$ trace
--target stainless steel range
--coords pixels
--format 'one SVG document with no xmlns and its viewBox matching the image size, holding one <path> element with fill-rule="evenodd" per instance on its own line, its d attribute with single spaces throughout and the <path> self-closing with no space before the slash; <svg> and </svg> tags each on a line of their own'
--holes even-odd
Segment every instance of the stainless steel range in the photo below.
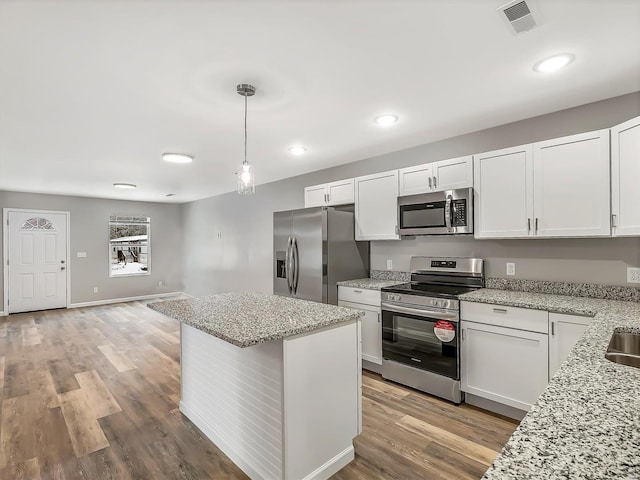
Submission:
<svg viewBox="0 0 640 480">
<path fill-rule="evenodd" d="M 460 337 L 458 296 L 484 286 L 483 259 L 459 258 L 411 257 L 411 282 L 382 289 L 382 348 L 383 352 L 382 377 L 452 401 L 457 404 L 461 403 L 463 394 L 460 390 Z"/>
</svg>

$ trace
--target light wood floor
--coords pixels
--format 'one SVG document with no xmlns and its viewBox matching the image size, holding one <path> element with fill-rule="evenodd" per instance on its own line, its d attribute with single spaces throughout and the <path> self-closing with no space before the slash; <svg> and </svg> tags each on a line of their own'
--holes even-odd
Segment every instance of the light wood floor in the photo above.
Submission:
<svg viewBox="0 0 640 480">
<path fill-rule="evenodd" d="M 179 344 L 178 323 L 147 308 L 142 302 L 110 306 L 20 314 L 0 319 L 0 479 L 100 479 L 243 479 L 248 478 L 179 412 Z M 367 373 L 363 378 L 363 434 L 355 440 L 356 459 L 334 477 L 339 480 L 363 479 L 478 479 L 517 426 L 514 422 L 465 405 L 460 407 L 382 380 L 379 376 Z"/>
</svg>

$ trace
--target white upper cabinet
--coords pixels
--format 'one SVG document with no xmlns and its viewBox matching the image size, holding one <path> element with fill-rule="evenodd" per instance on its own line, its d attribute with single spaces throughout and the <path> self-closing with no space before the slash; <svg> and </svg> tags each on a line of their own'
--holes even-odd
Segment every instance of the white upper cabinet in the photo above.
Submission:
<svg viewBox="0 0 640 480">
<path fill-rule="evenodd" d="M 338 205 L 354 203 L 354 179 L 352 178 L 319 185 L 305 187 L 304 192 L 305 208 L 312 207 Z"/>
<path fill-rule="evenodd" d="M 468 188 L 473 186 L 473 156 L 463 157 L 434 162 L 433 167 L 434 187 L 433 191 L 440 191 L 464 188 Z"/>
<path fill-rule="evenodd" d="M 398 233 L 397 218 L 398 176 L 398 170 L 389 171 L 355 178 L 355 234 L 356 240 L 396 240 L 400 238 Z"/>
<path fill-rule="evenodd" d="M 474 156 L 474 190 L 475 238 L 506 238 L 527 237 L 531 234 L 533 211 L 533 168 L 532 149 L 531 145 L 523 145 L 480 154 Z"/>
<path fill-rule="evenodd" d="M 640 124 L 640 116 L 611 128 L 611 162 L 612 184 L 612 216 L 613 236 L 640 236 Z"/>
<path fill-rule="evenodd" d="M 610 236 L 609 155 L 609 130 L 602 130 L 474 155 L 475 219 L 475 238 L 489 238 Z"/>
<path fill-rule="evenodd" d="M 326 205 L 327 193 L 327 184 L 322 184 L 313 186 L 305 187 L 304 192 L 304 202 L 305 208 L 313 207 L 322 206 Z"/>
<path fill-rule="evenodd" d="M 536 236 L 548 237 L 611 236 L 610 223 L 609 130 L 601 130 L 535 143 L 533 147 L 534 173 L 534 232 Z"/>
<path fill-rule="evenodd" d="M 401 196 L 428 193 L 432 191 L 433 185 L 432 163 L 422 165 L 414 166 L 401 169 L 398 171 L 399 179 L 399 195 Z"/>
<path fill-rule="evenodd" d="M 399 195 L 401 196 L 434 192 L 462 188 L 467 188 L 473 186 L 473 162 L 471 156 L 456 158 L 405 168 L 399 170 Z"/>
</svg>

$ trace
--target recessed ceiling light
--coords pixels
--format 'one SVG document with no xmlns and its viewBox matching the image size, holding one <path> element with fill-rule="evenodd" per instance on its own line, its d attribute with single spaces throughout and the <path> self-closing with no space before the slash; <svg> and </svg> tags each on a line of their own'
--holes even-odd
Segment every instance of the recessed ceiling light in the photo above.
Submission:
<svg viewBox="0 0 640 480">
<path fill-rule="evenodd" d="M 535 64 L 533 68 L 535 71 L 545 73 L 551 73 L 556 71 L 564 67 L 569 64 L 574 60 L 575 56 L 569 53 L 565 53 L 561 54 L 558 54 L 543 60 Z"/>
<path fill-rule="evenodd" d="M 288 148 L 288 151 L 292 154 L 297 156 L 306 153 L 307 149 L 306 147 L 300 146 L 292 146 Z"/>
<path fill-rule="evenodd" d="M 194 160 L 194 156 L 182 153 L 162 153 L 162 159 L 168 162 L 173 163 L 190 163 Z"/>
<path fill-rule="evenodd" d="M 397 122 L 398 118 L 396 115 L 390 114 L 385 114 L 375 118 L 375 122 L 378 126 L 385 127 L 391 126 Z"/>
<path fill-rule="evenodd" d="M 136 187 L 136 185 L 135 184 L 125 183 L 115 183 L 114 182 L 113 187 L 123 189 L 135 189 Z"/>
</svg>

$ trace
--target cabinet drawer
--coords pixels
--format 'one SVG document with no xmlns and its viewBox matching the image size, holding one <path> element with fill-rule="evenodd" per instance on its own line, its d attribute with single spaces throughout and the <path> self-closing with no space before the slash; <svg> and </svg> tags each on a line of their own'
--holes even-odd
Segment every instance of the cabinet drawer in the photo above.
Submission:
<svg viewBox="0 0 640 480">
<path fill-rule="evenodd" d="M 461 301 L 461 319 L 467 321 L 522 330 L 548 334 L 548 312 L 545 311 L 507 306 Z"/>
<path fill-rule="evenodd" d="M 338 297 L 339 301 L 343 301 L 352 302 L 379 307 L 381 303 L 381 292 L 378 290 L 373 290 L 340 286 L 338 288 Z"/>
</svg>

